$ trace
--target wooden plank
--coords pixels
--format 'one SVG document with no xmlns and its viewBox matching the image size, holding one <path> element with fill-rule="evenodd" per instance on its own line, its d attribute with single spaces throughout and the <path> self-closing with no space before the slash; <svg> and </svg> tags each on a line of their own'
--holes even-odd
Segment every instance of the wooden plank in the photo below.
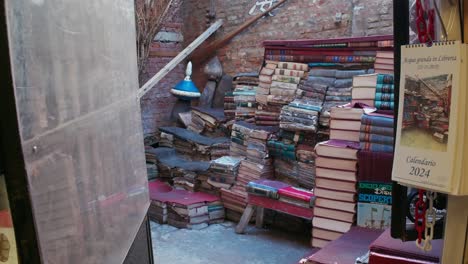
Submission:
<svg viewBox="0 0 468 264">
<path fill-rule="evenodd" d="M 199 46 L 209 37 L 220 28 L 223 24 L 223 20 L 218 20 L 203 33 L 190 44 L 172 60 L 157 73 L 147 82 L 138 90 L 138 98 L 142 97 L 153 87 L 181 62 L 186 58 Z"/>
<path fill-rule="evenodd" d="M 307 219 L 313 219 L 313 208 L 305 208 L 286 203 L 281 201 L 275 200 L 268 198 L 249 194 L 248 199 L 248 203 L 253 205 L 262 207 L 274 210 L 285 213 L 291 215 Z"/>
<path fill-rule="evenodd" d="M 241 219 L 236 227 L 235 232 L 238 234 L 243 234 L 245 231 L 245 229 L 249 222 L 254 212 L 255 206 L 249 204 L 244 211 L 242 215 Z"/>
<path fill-rule="evenodd" d="M 445 222 L 445 228 L 443 252 L 442 259 L 442 263 L 466 263 L 467 255 L 464 256 L 467 242 L 468 210 L 467 206 L 468 201 L 468 197 L 464 196 L 455 196 L 449 195 L 447 205 L 447 214 Z"/>
<path fill-rule="evenodd" d="M 257 206 L 256 217 L 256 226 L 257 228 L 261 228 L 263 227 L 264 217 L 264 208 L 260 206 Z"/>
</svg>

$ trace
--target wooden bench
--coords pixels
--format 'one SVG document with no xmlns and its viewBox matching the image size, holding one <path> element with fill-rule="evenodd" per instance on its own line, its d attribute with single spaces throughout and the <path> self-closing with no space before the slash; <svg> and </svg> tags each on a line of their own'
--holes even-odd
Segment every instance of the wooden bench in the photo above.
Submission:
<svg viewBox="0 0 468 264">
<path fill-rule="evenodd" d="M 250 221 L 255 210 L 256 210 L 256 227 L 260 228 L 263 227 L 264 210 L 265 208 L 281 212 L 287 214 L 299 217 L 310 220 L 312 220 L 313 216 L 313 208 L 306 208 L 287 203 L 281 201 L 266 197 L 255 195 L 248 193 L 248 204 L 235 230 L 236 233 L 241 234 L 245 233 L 245 229 Z"/>
</svg>

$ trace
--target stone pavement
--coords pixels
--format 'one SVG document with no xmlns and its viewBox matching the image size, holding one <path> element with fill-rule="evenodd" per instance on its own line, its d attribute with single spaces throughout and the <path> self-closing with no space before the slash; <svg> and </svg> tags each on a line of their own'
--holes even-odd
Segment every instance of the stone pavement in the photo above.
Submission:
<svg viewBox="0 0 468 264">
<path fill-rule="evenodd" d="M 153 243 L 153 251 L 156 264 L 252 264 L 291 264 L 296 263 L 310 251 L 309 238 L 305 235 L 289 234 L 285 232 L 276 230 L 260 229 L 250 226 L 246 228 L 246 234 L 240 235 L 234 233 L 235 223 L 227 222 L 220 224 L 211 225 L 199 230 L 180 229 L 167 225 L 160 225 L 151 221 L 151 228 Z"/>
</svg>

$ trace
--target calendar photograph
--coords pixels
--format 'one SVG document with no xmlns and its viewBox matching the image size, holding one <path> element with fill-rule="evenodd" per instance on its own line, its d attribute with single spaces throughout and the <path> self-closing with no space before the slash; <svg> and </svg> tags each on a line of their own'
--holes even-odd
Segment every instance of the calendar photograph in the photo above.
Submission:
<svg viewBox="0 0 468 264">
<path fill-rule="evenodd" d="M 406 75 L 405 78 L 403 110 L 403 117 L 401 129 L 401 139 L 400 144 L 404 146 L 421 149 L 426 149 L 434 151 L 446 152 L 449 132 L 450 105 L 452 82 L 452 74 L 442 74 L 434 76 L 426 77 L 422 78 L 416 75 Z"/>
</svg>

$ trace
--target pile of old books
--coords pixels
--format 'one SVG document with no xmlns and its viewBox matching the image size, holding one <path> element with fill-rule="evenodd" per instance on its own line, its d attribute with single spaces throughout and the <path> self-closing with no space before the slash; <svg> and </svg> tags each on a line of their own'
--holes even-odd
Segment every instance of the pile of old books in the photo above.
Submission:
<svg viewBox="0 0 468 264">
<path fill-rule="evenodd" d="M 224 98 L 224 113 L 227 120 L 231 120 L 235 118 L 236 106 L 235 102 L 234 101 L 234 96 L 233 92 L 226 92 Z"/>
<path fill-rule="evenodd" d="M 192 107 L 191 114 L 191 122 L 188 127 L 188 129 L 195 132 L 206 136 L 213 137 L 218 137 L 225 136 L 225 131 L 222 126 L 226 122 L 226 118 L 223 109 L 219 109 L 203 107 Z"/>
<path fill-rule="evenodd" d="M 317 132 L 318 124 L 319 114 L 322 108 L 321 106 L 318 106 L 315 100 L 310 100 L 304 98 L 300 99 L 296 99 L 288 105 L 283 107 L 281 111 L 280 120 L 280 128 L 285 130 L 292 131 L 298 131 Z"/>
<path fill-rule="evenodd" d="M 225 156 L 212 161 L 209 170 L 209 175 L 208 183 L 218 189 L 222 188 L 227 189 L 231 188 L 231 186 L 235 183 L 240 163 L 242 158 L 237 157 Z"/>
<path fill-rule="evenodd" d="M 376 58 L 375 62 L 374 67 L 376 73 L 387 74 L 394 74 L 394 52 L 392 51 L 377 51 L 376 54 Z"/>
<path fill-rule="evenodd" d="M 268 105 L 279 105 L 283 106 L 289 103 L 295 99 L 298 86 L 300 82 L 305 76 L 305 75 L 308 70 L 308 65 L 306 64 L 287 62 L 279 62 L 277 67 L 274 73 L 271 77 L 270 94 L 266 100 Z"/>
<path fill-rule="evenodd" d="M 212 158 L 212 150 L 217 154 L 213 155 L 213 156 L 218 157 L 228 155 L 230 142 L 228 138 L 222 137 L 212 138 L 200 135 L 190 130 L 185 129 L 177 127 L 160 127 L 159 129 L 161 133 L 161 138 L 166 137 L 168 137 L 169 134 L 172 139 L 172 145 L 177 152 L 192 160 L 203 160 L 210 161 L 213 157 Z"/>
<path fill-rule="evenodd" d="M 327 90 L 320 119 L 320 124 L 325 127 L 329 127 L 330 110 L 332 107 L 345 104 L 351 102 L 352 99 L 351 94 L 353 83 L 353 76 L 366 74 L 371 72 L 373 70 L 349 70 L 327 69 L 313 69 L 309 72 L 309 76 L 308 80 L 316 84 L 327 85 Z"/>
<path fill-rule="evenodd" d="M 314 209 L 313 230 L 312 229 L 313 238 L 312 243 L 314 247 L 322 247 L 332 240 L 336 239 L 342 234 L 347 232 L 355 221 L 356 205 L 356 186 L 357 154 L 359 147 L 359 142 L 336 140 L 331 140 L 317 144 L 316 149 L 317 157 L 315 162 L 316 168 L 316 175 L 314 193 L 317 198 Z M 321 233 L 320 237 L 315 234 Z"/>
<path fill-rule="evenodd" d="M 233 81 L 234 89 L 233 96 L 234 94 L 234 103 L 236 104 L 235 117 L 236 120 L 245 120 L 249 122 L 254 122 L 255 112 L 257 108 L 256 99 L 256 95 L 259 82 L 258 74 L 254 73 L 242 73 L 235 76 Z"/>
<path fill-rule="evenodd" d="M 349 104 L 343 106 L 331 107 L 330 114 L 332 122 L 330 124 L 330 139 L 334 139 L 350 141 L 359 142 L 359 137 L 361 125 L 361 119 L 364 112 L 364 108 L 353 107 Z"/>
</svg>

